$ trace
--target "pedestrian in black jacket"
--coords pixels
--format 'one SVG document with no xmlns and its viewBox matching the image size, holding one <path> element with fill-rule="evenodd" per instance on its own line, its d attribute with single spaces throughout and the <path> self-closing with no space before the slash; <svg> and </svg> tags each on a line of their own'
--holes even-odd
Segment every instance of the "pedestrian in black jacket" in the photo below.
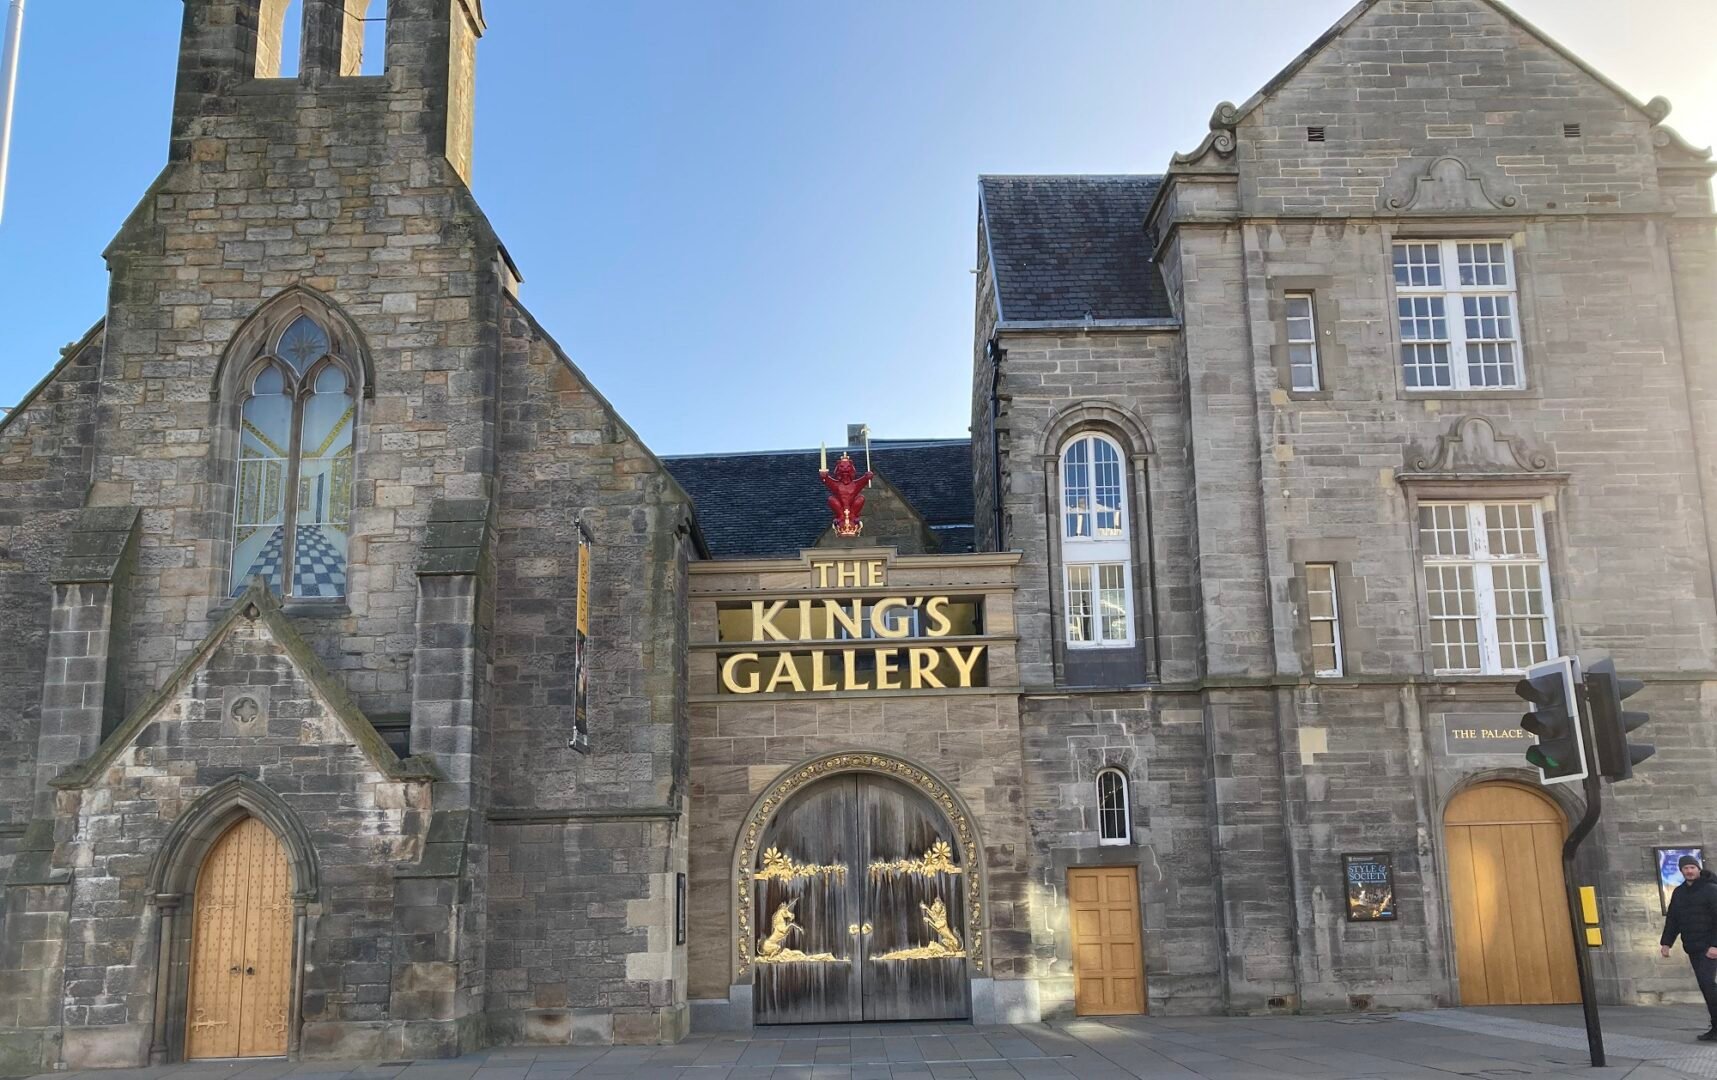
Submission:
<svg viewBox="0 0 1717 1080">
<path fill-rule="evenodd" d="M 1702 868 L 1693 855 L 1683 855 L 1677 863 L 1684 880 L 1673 892 L 1668 908 L 1661 942 L 1660 955 L 1667 958 L 1678 934 L 1688 956 L 1710 1016 L 1710 1029 L 1696 1038 L 1702 1041 L 1717 1041 L 1717 876 Z"/>
</svg>

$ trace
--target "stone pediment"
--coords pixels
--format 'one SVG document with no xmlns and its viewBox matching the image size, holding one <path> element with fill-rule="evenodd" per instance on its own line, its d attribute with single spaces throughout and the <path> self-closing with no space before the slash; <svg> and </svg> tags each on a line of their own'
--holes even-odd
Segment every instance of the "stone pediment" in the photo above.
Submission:
<svg viewBox="0 0 1717 1080">
<path fill-rule="evenodd" d="M 1546 453 L 1529 447 L 1524 439 L 1502 433 L 1495 421 L 1482 415 L 1470 415 L 1456 419 L 1447 432 L 1437 437 L 1435 444 L 1427 449 L 1416 446 L 1407 447 L 1401 479 L 1492 478 L 1551 477 L 1552 458 Z"/>
<path fill-rule="evenodd" d="M 275 598 L 258 577 L 231 605 L 228 611 L 198 646 L 158 689 L 107 736 L 93 754 L 51 781 L 56 788 L 73 789 L 90 786 L 150 726 L 186 695 L 217 700 L 199 678 L 218 650 L 234 636 L 264 638 L 268 649 L 282 655 L 310 687 L 330 723 L 343 732 L 381 775 L 391 780 L 432 781 L 441 777 L 432 760 L 422 756 L 400 759 L 297 632 Z M 228 731 L 267 728 L 267 690 L 247 692 L 244 687 L 233 687 L 239 693 L 220 694 L 218 715 Z"/>
<path fill-rule="evenodd" d="M 1408 183 L 1384 201 L 1388 210 L 1400 212 L 1494 211 L 1511 210 L 1519 206 L 1520 200 L 1517 195 L 1508 193 L 1492 194 L 1482 177 L 1474 176 L 1469 166 L 1458 157 L 1444 156 L 1433 160 L 1416 175 L 1409 174 Z"/>
</svg>

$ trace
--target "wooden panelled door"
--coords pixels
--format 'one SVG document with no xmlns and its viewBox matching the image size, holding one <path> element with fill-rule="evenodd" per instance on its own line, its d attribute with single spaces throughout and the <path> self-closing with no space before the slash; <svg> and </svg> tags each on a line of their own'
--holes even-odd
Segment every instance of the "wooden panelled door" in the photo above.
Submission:
<svg viewBox="0 0 1717 1080">
<path fill-rule="evenodd" d="M 1142 956 L 1139 901 L 1136 866 L 1069 868 L 1067 882 L 1074 968 L 1076 1014 L 1081 1016 L 1143 1014 L 1146 1000 Z"/>
<path fill-rule="evenodd" d="M 246 817 L 226 831 L 208 853 L 198 877 L 195 895 L 186 1046 L 186 1058 L 220 1058 L 285 1055 L 287 1048 L 293 921 L 288 862 L 280 841 L 262 821 Z"/>
<path fill-rule="evenodd" d="M 761 1024 L 966 1018 L 970 1015 L 970 985 L 966 971 L 965 866 L 959 863 L 946 822 L 930 802 L 908 786 L 878 775 L 848 774 L 824 780 L 798 794 L 777 813 L 766 832 L 753 873 L 754 993 L 756 1021 Z"/>
<path fill-rule="evenodd" d="M 1567 1004 L 1580 1000 L 1560 855 L 1567 825 L 1561 811 L 1542 793 L 1509 783 L 1484 783 L 1463 791 L 1451 801 L 1444 815 L 1448 889 L 1455 938 L 1461 1005 Z"/>
</svg>

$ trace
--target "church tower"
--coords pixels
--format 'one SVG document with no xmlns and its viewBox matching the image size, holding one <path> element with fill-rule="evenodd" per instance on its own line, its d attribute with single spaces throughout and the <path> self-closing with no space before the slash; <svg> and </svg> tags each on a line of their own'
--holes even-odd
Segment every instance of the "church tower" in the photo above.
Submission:
<svg viewBox="0 0 1717 1080">
<path fill-rule="evenodd" d="M 685 874 L 686 562 L 703 554 L 685 493 L 518 300 L 520 278 L 471 193 L 475 51 L 485 26 L 480 0 L 381 0 L 186 0 L 166 165 L 104 252 L 111 280 L 105 316 L 0 427 L 0 824 L 0 982 L 28 1004 L 0 1017 L 0 1059 L 74 1068 L 241 1056 L 433 1058 L 500 1041 L 672 1041 L 687 1030 L 685 951 L 670 922 L 677 877 Z M 229 938 L 255 963 L 206 951 Z M 385 60 L 363 57 L 365 41 L 385 41 Z"/>
</svg>

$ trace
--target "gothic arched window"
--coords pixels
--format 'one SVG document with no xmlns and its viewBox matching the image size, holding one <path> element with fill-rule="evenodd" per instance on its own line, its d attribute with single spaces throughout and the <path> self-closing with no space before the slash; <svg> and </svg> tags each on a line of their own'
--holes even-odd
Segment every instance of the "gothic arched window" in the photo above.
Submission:
<svg viewBox="0 0 1717 1080">
<path fill-rule="evenodd" d="M 345 596 L 349 521 L 352 506 L 355 400 L 352 369 L 334 353 L 328 331 L 307 314 L 298 314 L 272 341 L 272 346 L 250 368 L 240 406 L 232 565 L 232 593 L 241 592 L 253 577 L 261 576 L 275 593 L 292 598 L 336 598 Z"/>
<path fill-rule="evenodd" d="M 1062 542 L 1061 546 L 1066 607 L 1066 640 L 1071 647 L 1109 647 L 1130 645 L 1133 637 L 1132 626 L 1131 550 L 1127 506 L 1125 458 L 1118 444 L 1103 434 L 1083 433 L 1069 440 L 1061 450 Z"/>
</svg>

